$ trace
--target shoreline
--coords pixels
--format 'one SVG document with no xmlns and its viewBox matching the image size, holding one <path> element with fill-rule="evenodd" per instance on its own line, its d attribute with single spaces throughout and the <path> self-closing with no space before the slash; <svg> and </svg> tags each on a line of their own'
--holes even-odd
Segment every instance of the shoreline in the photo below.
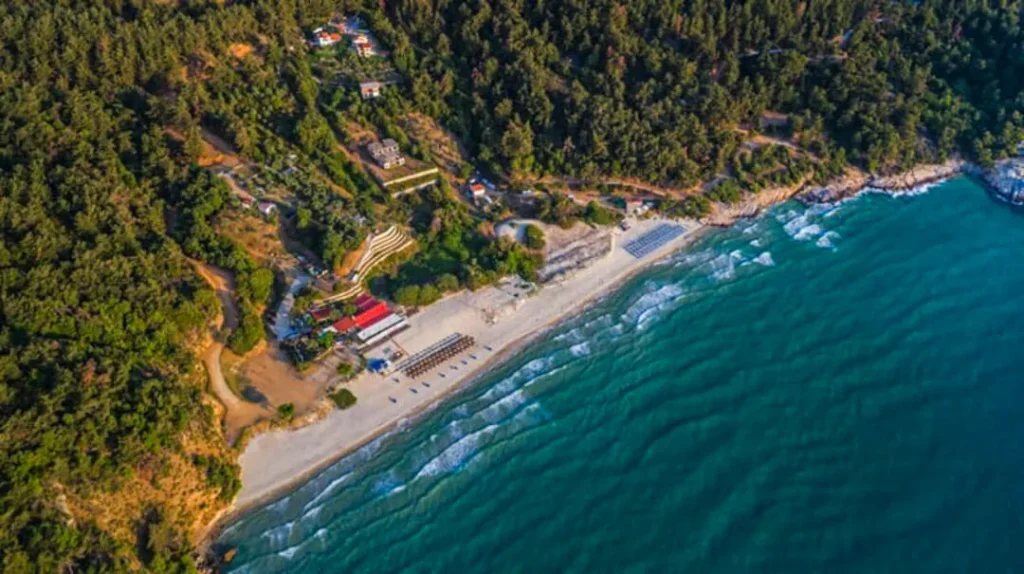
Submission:
<svg viewBox="0 0 1024 574">
<path fill-rule="evenodd" d="M 277 436 L 282 453 L 301 449 L 302 444 L 284 445 L 304 430 L 335 425 L 344 433 L 337 419 L 344 411 L 334 411 L 330 416 L 302 429 L 274 431 L 260 435 L 252 440 L 238 461 L 243 467 L 243 491 L 232 505 L 222 511 L 217 520 L 211 524 L 200 544 L 201 551 L 210 549 L 223 528 L 247 512 L 294 489 L 364 446 L 400 428 L 414 424 L 457 392 L 468 389 L 506 362 L 520 350 L 563 322 L 583 312 L 597 301 L 612 294 L 625 282 L 664 258 L 683 249 L 709 229 L 730 225 L 739 220 L 757 216 L 766 208 L 794 198 L 804 203 L 824 203 L 841 201 L 873 189 L 885 193 L 897 193 L 921 186 L 940 183 L 972 171 L 970 164 L 959 160 L 951 160 L 943 164 L 921 166 L 894 176 L 870 177 L 862 173 L 841 178 L 825 187 L 809 190 L 804 186 L 794 189 L 779 190 L 764 200 L 732 209 L 727 222 L 719 219 L 712 223 L 688 224 L 685 233 L 663 245 L 652 254 L 620 269 L 605 269 L 614 273 L 610 280 L 602 282 L 571 305 L 546 316 L 541 324 L 532 327 L 494 348 L 493 354 L 426 400 L 399 412 L 357 436 L 340 437 L 326 453 L 313 461 L 295 465 L 301 467 L 283 477 L 256 488 L 244 489 L 247 463 L 252 471 L 266 470 L 267 463 L 246 459 L 256 442 L 269 436 Z M 526 302 L 538 301 L 544 297 L 544 291 L 561 287 L 570 282 L 581 283 L 586 281 L 588 268 L 565 280 L 546 286 L 543 291 Z M 386 377 L 373 376 L 378 378 L 369 384 L 387 385 Z M 515 321 L 522 310 L 518 309 L 505 319 Z M 612 251 L 623 252 L 616 245 Z M 428 314 L 429 307 L 418 315 Z"/>
<path fill-rule="evenodd" d="M 273 443 L 266 447 L 256 446 L 255 451 L 262 449 L 280 454 L 302 450 L 301 445 L 284 445 L 293 442 L 310 442 L 296 436 L 301 433 L 312 435 L 314 429 L 325 431 L 332 427 L 341 435 L 354 434 L 342 424 L 347 411 L 334 411 L 329 416 L 301 429 L 271 431 L 254 437 L 238 460 L 243 468 L 243 490 L 236 499 L 207 530 L 206 535 L 200 544 L 200 550 L 208 549 L 225 526 L 247 512 L 292 490 L 364 446 L 397 429 L 412 424 L 460 391 L 466 390 L 499 367 L 523 348 L 563 322 L 579 314 L 601 299 L 612 294 L 624 283 L 652 265 L 686 247 L 711 227 L 694 222 L 686 222 L 685 232 L 642 259 L 634 259 L 616 246 L 617 257 L 609 256 L 567 279 L 549 284 L 521 305 L 549 310 L 538 324 L 503 331 L 522 331 L 496 345 L 490 345 L 494 352 L 464 374 L 454 378 L 426 400 L 420 401 L 409 408 L 399 410 L 357 436 L 337 437 L 329 451 L 312 460 L 290 466 L 300 467 L 277 480 L 265 481 L 254 488 L 251 479 L 246 492 L 246 471 L 266 470 L 269 465 L 259 453 L 253 454 L 255 443 Z M 365 386 L 390 386 L 391 375 L 385 376 L 364 374 L 357 380 Z M 570 295 L 597 279 L 582 297 L 573 299 L 571 306 L 555 307 L 557 295 Z M 456 294 L 412 316 L 421 322 L 434 323 L 426 315 L 434 308 L 436 315 L 441 303 L 458 299 L 462 294 Z M 493 326 L 518 321 L 522 312 L 534 310 L 519 308 Z M 631 236 L 636 236 L 663 221 L 647 219 Z M 489 344 L 482 341 L 476 346 L 481 347 Z M 364 394 L 356 392 L 361 401 Z"/>
</svg>

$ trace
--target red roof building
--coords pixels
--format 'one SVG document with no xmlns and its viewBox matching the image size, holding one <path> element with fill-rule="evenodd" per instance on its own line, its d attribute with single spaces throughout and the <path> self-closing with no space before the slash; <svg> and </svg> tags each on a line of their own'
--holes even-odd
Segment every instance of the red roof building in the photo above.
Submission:
<svg viewBox="0 0 1024 574">
<path fill-rule="evenodd" d="M 365 311 L 377 304 L 378 302 L 376 299 L 369 295 L 365 294 L 358 295 L 353 301 L 354 304 L 360 312 Z"/>
<path fill-rule="evenodd" d="M 342 37 L 340 34 L 332 32 L 320 31 L 314 35 L 314 44 L 320 47 L 325 47 L 333 45 L 341 41 Z"/>
<path fill-rule="evenodd" d="M 332 326 L 336 332 L 340 334 L 344 334 L 349 332 L 355 329 L 357 325 L 355 321 L 352 317 L 345 317 L 334 323 Z"/>
<path fill-rule="evenodd" d="M 358 314 L 353 318 L 358 328 L 364 329 L 391 314 L 390 310 L 385 303 L 377 301 L 375 305 Z"/>
<path fill-rule="evenodd" d="M 315 323 L 319 323 L 324 321 L 330 318 L 331 314 L 331 308 L 323 308 L 317 309 L 310 312 L 310 316 Z"/>
</svg>

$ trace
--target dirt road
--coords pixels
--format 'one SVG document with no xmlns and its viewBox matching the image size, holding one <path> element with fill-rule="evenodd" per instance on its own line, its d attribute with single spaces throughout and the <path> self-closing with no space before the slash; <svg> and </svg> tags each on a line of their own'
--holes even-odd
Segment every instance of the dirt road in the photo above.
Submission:
<svg viewBox="0 0 1024 574">
<path fill-rule="evenodd" d="M 269 410 L 256 404 L 248 402 L 235 395 L 227 384 L 222 371 L 221 358 L 225 343 L 230 334 L 238 326 L 238 312 L 233 298 L 234 282 L 229 273 L 221 269 L 208 265 L 196 263 L 197 272 L 214 288 L 221 303 L 221 322 L 214 334 L 213 342 L 202 354 L 201 358 L 207 370 L 210 381 L 210 389 L 225 407 L 226 411 L 224 420 L 228 442 L 233 443 L 241 429 L 270 414 Z"/>
</svg>

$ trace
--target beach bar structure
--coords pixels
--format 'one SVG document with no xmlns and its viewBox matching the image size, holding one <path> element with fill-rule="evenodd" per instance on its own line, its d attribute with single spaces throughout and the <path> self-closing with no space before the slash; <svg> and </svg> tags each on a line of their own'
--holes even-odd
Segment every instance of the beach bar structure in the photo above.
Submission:
<svg viewBox="0 0 1024 574">
<path fill-rule="evenodd" d="M 353 301 L 357 308 L 357 314 L 351 317 L 345 317 L 332 324 L 328 329 L 340 334 L 347 334 L 357 330 L 365 329 L 386 317 L 392 313 L 385 303 L 367 295 L 361 295 Z"/>
<path fill-rule="evenodd" d="M 357 312 L 354 316 L 341 318 L 325 329 L 339 334 L 352 336 L 352 340 L 362 351 L 371 348 L 389 339 L 395 335 L 409 328 L 408 322 L 404 316 L 394 312 L 384 303 L 367 294 L 361 294 L 351 301 L 356 306 Z"/>
</svg>

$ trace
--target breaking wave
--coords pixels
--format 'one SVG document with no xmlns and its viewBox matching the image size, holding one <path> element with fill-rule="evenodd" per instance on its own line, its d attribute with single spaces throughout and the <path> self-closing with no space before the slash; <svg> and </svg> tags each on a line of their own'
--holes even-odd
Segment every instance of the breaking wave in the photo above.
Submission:
<svg viewBox="0 0 1024 574">
<path fill-rule="evenodd" d="M 775 265 L 775 263 L 770 252 L 766 251 L 760 254 L 755 258 L 752 261 L 763 266 L 767 266 L 770 267 Z"/>
<path fill-rule="evenodd" d="M 818 247 L 831 249 L 834 248 L 834 240 L 839 239 L 841 236 L 836 232 L 832 231 L 828 231 L 819 238 L 816 243 Z"/>
<path fill-rule="evenodd" d="M 591 351 L 590 345 L 586 341 L 578 344 L 574 345 L 570 348 L 570 352 L 573 356 L 578 357 L 583 357 L 589 355 Z"/>
<path fill-rule="evenodd" d="M 792 235 L 793 239 L 800 241 L 808 240 L 818 236 L 823 230 L 819 225 L 811 223 L 800 228 L 796 233 Z"/>
<path fill-rule="evenodd" d="M 291 532 L 294 521 L 290 521 L 265 531 L 260 534 L 260 538 L 268 541 L 268 542 L 271 547 L 278 546 L 287 542 Z"/>
<path fill-rule="evenodd" d="M 304 509 L 308 509 L 327 497 L 348 480 L 352 472 L 348 472 L 333 480 L 311 500 L 304 506 Z"/>
<path fill-rule="evenodd" d="M 684 295 L 684 291 L 680 284 L 668 284 L 642 295 L 632 304 L 623 315 L 623 320 L 634 323 L 639 329 L 660 311 L 679 299 Z"/>
<path fill-rule="evenodd" d="M 294 546 L 289 547 L 277 553 L 277 555 L 289 561 L 300 548 L 303 544 L 299 544 Z"/>
<path fill-rule="evenodd" d="M 413 478 L 414 481 L 421 478 L 439 475 L 455 471 L 476 452 L 481 441 L 491 435 L 499 428 L 499 424 L 491 424 L 481 429 L 464 436 L 446 448 L 439 454 L 426 463 Z"/>
</svg>

